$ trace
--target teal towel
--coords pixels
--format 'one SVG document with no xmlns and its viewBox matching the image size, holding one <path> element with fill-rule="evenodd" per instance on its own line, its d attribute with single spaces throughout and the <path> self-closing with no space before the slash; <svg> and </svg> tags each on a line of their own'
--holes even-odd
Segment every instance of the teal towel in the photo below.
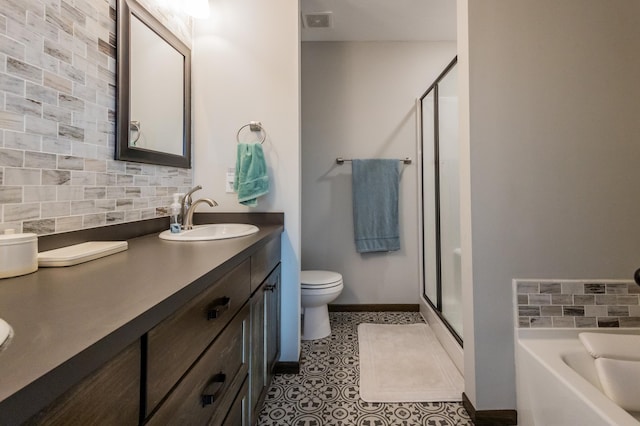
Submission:
<svg viewBox="0 0 640 426">
<path fill-rule="evenodd" d="M 399 184 L 400 174 L 400 162 L 396 160 L 375 159 L 371 160 L 357 160 L 353 159 L 352 164 L 354 235 L 357 252 L 362 253 L 368 252 L 395 251 L 400 249 L 398 214 Z"/>
<path fill-rule="evenodd" d="M 234 189 L 237 193 L 239 203 L 249 207 L 253 207 L 257 206 L 257 198 L 268 193 L 269 189 L 269 180 L 267 172 L 267 167 L 261 143 L 250 143 L 252 144 L 241 143 L 237 144 L 237 153 L 236 170 L 234 182 Z"/>
</svg>

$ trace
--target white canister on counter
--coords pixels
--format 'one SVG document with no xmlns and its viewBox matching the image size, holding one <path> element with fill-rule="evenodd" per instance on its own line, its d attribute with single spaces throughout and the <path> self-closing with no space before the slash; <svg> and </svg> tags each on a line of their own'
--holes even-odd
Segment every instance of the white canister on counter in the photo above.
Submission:
<svg viewBox="0 0 640 426">
<path fill-rule="evenodd" d="M 37 235 L 33 233 L 25 233 L 15 234 L 13 229 L 7 229 L 4 234 L 0 234 L 0 278 L 5 278 L 28 274 L 34 272 L 38 269 L 38 258 Z"/>
</svg>

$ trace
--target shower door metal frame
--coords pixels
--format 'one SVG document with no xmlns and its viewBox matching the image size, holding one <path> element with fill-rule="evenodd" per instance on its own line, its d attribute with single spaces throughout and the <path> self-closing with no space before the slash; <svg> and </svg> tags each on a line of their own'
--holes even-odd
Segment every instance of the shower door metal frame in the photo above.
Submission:
<svg viewBox="0 0 640 426">
<path fill-rule="evenodd" d="M 463 346 L 463 340 L 442 313 L 442 285 L 441 250 L 441 235 L 440 231 L 441 217 L 440 199 L 439 134 L 438 88 L 441 81 L 454 67 L 457 63 L 457 54 L 419 99 L 420 113 L 420 157 L 424 151 L 424 134 L 422 130 L 422 102 L 432 91 L 434 96 L 434 146 L 433 150 L 434 156 L 434 174 L 435 228 L 436 284 L 436 299 L 435 304 L 428 296 L 426 290 L 426 282 L 425 273 L 426 269 L 425 260 L 425 227 L 424 220 L 425 198 L 424 178 L 425 170 L 424 163 L 421 158 L 420 164 L 422 165 L 420 170 L 421 188 L 421 199 L 422 213 L 420 219 L 422 223 L 421 231 L 422 235 L 421 242 L 422 256 L 421 260 L 422 270 L 422 295 L 426 302 L 430 305 L 446 327 L 460 345 Z"/>
</svg>

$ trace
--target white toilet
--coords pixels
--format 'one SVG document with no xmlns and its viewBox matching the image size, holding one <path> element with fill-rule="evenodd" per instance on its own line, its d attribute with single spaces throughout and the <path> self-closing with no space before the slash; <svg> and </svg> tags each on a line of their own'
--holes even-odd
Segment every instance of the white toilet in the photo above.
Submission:
<svg viewBox="0 0 640 426">
<path fill-rule="evenodd" d="M 343 284 L 342 275 L 336 272 L 317 270 L 301 271 L 301 302 L 304 316 L 302 338 L 304 340 L 311 340 L 320 339 L 329 336 L 331 332 L 327 305 L 338 297 L 343 289 Z"/>
</svg>

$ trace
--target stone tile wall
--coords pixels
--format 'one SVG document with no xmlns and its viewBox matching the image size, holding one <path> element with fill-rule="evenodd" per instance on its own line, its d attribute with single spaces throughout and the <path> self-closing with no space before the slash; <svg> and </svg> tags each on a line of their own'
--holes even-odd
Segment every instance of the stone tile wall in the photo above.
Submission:
<svg viewBox="0 0 640 426">
<path fill-rule="evenodd" d="M 548 327 L 559 328 L 619 327 L 640 327 L 640 286 L 631 281 L 562 280 L 564 281 L 538 280 L 513 280 L 517 299 L 516 314 L 518 327 L 544 328 Z"/>
<path fill-rule="evenodd" d="M 165 209 L 171 202 L 172 192 L 183 192 L 193 184 L 193 170 L 115 161 L 116 31 L 116 0 L 0 0 L 0 229 L 13 228 L 19 231 L 47 234 L 133 221 L 166 215 Z M 154 0 L 144 0 L 145 6 L 190 45 L 191 23 L 187 18 L 178 16 L 160 6 L 154 9 Z"/>
</svg>

